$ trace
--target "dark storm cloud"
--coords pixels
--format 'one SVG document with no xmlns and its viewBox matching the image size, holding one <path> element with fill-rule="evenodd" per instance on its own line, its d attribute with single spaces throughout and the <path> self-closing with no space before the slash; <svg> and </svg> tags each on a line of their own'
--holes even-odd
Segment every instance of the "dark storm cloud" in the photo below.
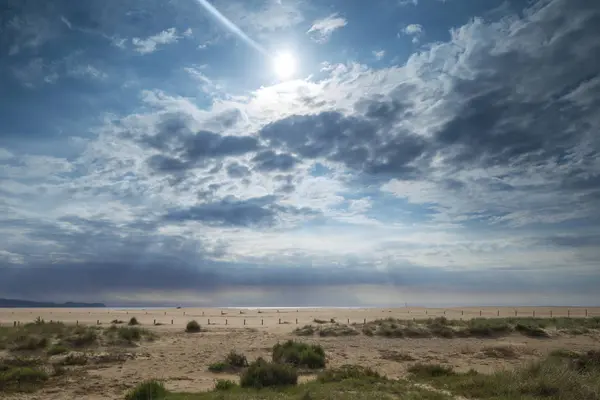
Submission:
<svg viewBox="0 0 600 400">
<path fill-rule="evenodd" d="M 254 151 L 258 148 L 258 142 L 256 138 L 248 136 L 235 136 L 221 135 L 207 131 L 201 131 L 186 137 L 183 141 L 183 152 L 188 159 L 192 161 L 199 160 L 205 158 L 215 158 L 228 156 L 241 155 L 249 152 Z"/>
<path fill-rule="evenodd" d="M 176 209 L 171 211 L 165 216 L 165 220 L 173 222 L 186 221 L 200 221 L 208 224 L 222 226 L 271 226 L 275 224 L 278 216 L 287 214 L 294 215 L 315 216 L 316 212 L 307 208 L 298 208 L 290 206 L 283 206 L 276 203 L 277 199 L 274 195 L 242 200 L 226 198 L 217 202 L 201 204 L 185 209 Z"/>
<path fill-rule="evenodd" d="M 415 168 L 410 164 L 421 156 L 426 149 L 426 140 L 406 132 L 396 132 L 383 127 L 377 120 L 369 120 L 358 117 L 346 116 L 338 112 L 324 112 L 319 114 L 307 116 L 292 116 L 269 124 L 260 131 L 260 136 L 273 146 L 282 148 L 309 159 L 321 158 L 341 163 L 350 168 L 374 174 L 390 174 L 394 176 L 409 176 L 415 173 Z"/>
<path fill-rule="evenodd" d="M 186 133 L 186 125 L 179 119 L 169 119 L 158 125 L 159 131 L 154 135 L 144 135 L 140 141 L 156 149 L 163 150 L 163 154 L 154 155 L 146 160 L 149 166 L 159 172 L 179 172 L 205 165 L 209 161 L 219 160 L 228 157 L 237 156 L 258 150 L 258 142 L 256 138 L 248 136 L 236 136 L 222 135 L 208 131 L 201 131 L 194 133 Z"/>
</svg>

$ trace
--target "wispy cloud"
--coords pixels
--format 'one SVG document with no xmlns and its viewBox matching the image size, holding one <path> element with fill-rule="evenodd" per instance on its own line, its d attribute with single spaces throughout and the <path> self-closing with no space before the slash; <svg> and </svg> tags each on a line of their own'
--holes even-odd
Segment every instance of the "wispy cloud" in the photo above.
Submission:
<svg viewBox="0 0 600 400">
<path fill-rule="evenodd" d="M 134 46 L 136 51 L 141 54 L 148 54 L 153 52 L 157 50 L 160 45 L 164 45 L 168 44 L 175 43 L 182 37 L 178 36 L 176 28 L 169 28 L 155 35 L 142 39 L 137 37 L 132 39 L 132 43 Z"/>
<path fill-rule="evenodd" d="M 320 43 L 323 43 L 329 40 L 333 32 L 347 25 L 347 20 L 335 13 L 327 17 L 322 19 L 315 20 L 312 25 L 307 32 L 307 34 L 311 35 L 312 39 Z"/>
</svg>

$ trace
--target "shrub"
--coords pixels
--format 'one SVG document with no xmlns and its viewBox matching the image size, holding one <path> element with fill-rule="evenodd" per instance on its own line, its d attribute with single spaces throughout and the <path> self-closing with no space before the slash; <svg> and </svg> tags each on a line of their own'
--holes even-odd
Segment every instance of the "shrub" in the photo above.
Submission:
<svg viewBox="0 0 600 400">
<path fill-rule="evenodd" d="M 322 383 L 333 382 L 340 382 L 349 379 L 360 379 L 381 380 L 386 379 L 375 371 L 369 368 L 355 365 L 344 365 L 335 369 L 329 369 L 324 371 L 318 375 L 317 380 Z"/>
<path fill-rule="evenodd" d="M 290 340 L 282 344 L 280 342 L 273 347 L 273 361 L 277 363 L 284 363 L 291 364 L 297 367 L 304 367 L 312 369 L 321 368 L 325 367 L 326 362 L 325 353 L 322 347 L 318 345 L 301 343 Z"/>
<path fill-rule="evenodd" d="M 229 366 L 225 362 L 219 361 L 220 362 L 216 362 L 209 365 L 208 368 L 209 371 L 215 373 L 223 372 L 227 370 Z"/>
<path fill-rule="evenodd" d="M 64 365 L 68 366 L 79 365 L 86 365 L 88 360 L 86 355 L 81 353 L 72 353 L 65 357 L 61 364 Z"/>
<path fill-rule="evenodd" d="M 573 365 L 576 370 L 583 371 L 588 371 L 594 369 L 600 370 L 600 350 L 591 350 L 586 353 L 581 355 L 573 359 Z"/>
<path fill-rule="evenodd" d="M 416 364 L 408 368 L 408 372 L 420 377 L 434 377 L 449 376 L 454 375 L 453 367 L 444 366 L 436 364 Z"/>
<path fill-rule="evenodd" d="M 119 338 L 126 341 L 130 343 L 141 340 L 142 336 L 142 331 L 140 328 L 136 327 L 119 327 L 117 331 L 117 334 Z"/>
<path fill-rule="evenodd" d="M 133 317 L 129 320 L 128 325 L 132 326 L 139 325 L 139 323 L 136 317 Z"/>
<path fill-rule="evenodd" d="M 215 386 L 215 390 L 220 391 L 225 391 L 230 390 L 238 386 L 235 382 L 230 380 L 218 379 L 216 382 Z"/>
<path fill-rule="evenodd" d="M 139 384 L 134 388 L 125 396 L 125 400 L 161 400 L 167 397 L 167 391 L 164 386 L 162 382 L 155 380 L 149 380 Z"/>
<path fill-rule="evenodd" d="M 115 325 L 119 324 L 123 324 L 124 322 L 125 321 L 116 319 L 111 321 L 111 324 L 115 324 Z M 136 325 L 134 324 L 129 324 L 132 325 Z M 137 320 L 136 321 L 137 323 Z"/>
<path fill-rule="evenodd" d="M 297 328 L 292 332 L 296 335 L 301 336 L 312 336 L 315 332 L 315 330 L 313 326 L 311 325 L 305 325 L 305 326 L 301 328 Z"/>
<path fill-rule="evenodd" d="M 189 333 L 196 333 L 201 331 L 201 327 L 198 323 L 197 321 L 193 320 L 187 323 L 185 331 Z"/>
<path fill-rule="evenodd" d="M 48 339 L 45 337 L 41 337 L 33 335 L 22 335 L 17 337 L 15 342 L 11 349 L 11 350 L 16 351 L 34 351 L 40 349 L 42 349 L 46 347 L 48 343 Z"/>
<path fill-rule="evenodd" d="M 11 390 L 26 391 L 32 389 L 36 386 L 41 384 L 48 379 L 47 373 L 39 369 L 30 367 L 11 367 L 6 370 L 0 370 L 0 390 Z"/>
<path fill-rule="evenodd" d="M 318 319 L 314 318 L 316 319 L 313 319 L 313 322 L 317 324 L 325 324 L 329 321 Z"/>
<path fill-rule="evenodd" d="M 232 351 L 226 356 L 225 363 L 227 364 L 231 367 L 236 368 L 243 368 L 248 366 L 248 362 L 246 356 L 242 354 L 238 353 L 234 351 Z"/>
<path fill-rule="evenodd" d="M 89 346 L 95 343 L 97 339 L 97 335 L 95 331 L 91 329 L 83 329 L 81 330 L 77 330 L 75 334 L 71 336 L 66 338 L 65 341 L 69 344 L 74 347 L 82 347 Z"/>
<path fill-rule="evenodd" d="M 67 347 L 61 344 L 54 344 L 48 349 L 47 353 L 49 356 L 67 353 L 69 350 Z"/>
<path fill-rule="evenodd" d="M 539 337 L 548 338 L 550 337 L 549 333 L 542 328 L 538 326 L 533 326 L 520 323 L 516 325 L 515 329 L 522 334 L 527 336 L 534 337 Z"/>
<path fill-rule="evenodd" d="M 296 385 L 298 380 L 298 374 L 296 369 L 290 365 L 275 363 L 271 363 L 267 362 L 261 358 L 259 359 L 249 365 L 249 366 L 242 374 L 240 383 L 241 387 L 249 387 L 259 389 L 265 387 Z"/>
</svg>

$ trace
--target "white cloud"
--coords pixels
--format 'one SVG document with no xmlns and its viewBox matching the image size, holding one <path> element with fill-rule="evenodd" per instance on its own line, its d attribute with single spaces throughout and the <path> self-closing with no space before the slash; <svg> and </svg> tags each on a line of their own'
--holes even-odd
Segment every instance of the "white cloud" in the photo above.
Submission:
<svg viewBox="0 0 600 400">
<path fill-rule="evenodd" d="M 381 50 L 377 51 L 373 51 L 373 54 L 376 59 L 379 60 L 383 59 L 384 55 L 385 57 L 385 52 L 384 50 Z"/>
<path fill-rule="evenodd" d="M 327 17 L 322 19 L 315 20 L 310 28 L 307 32 L 316 42 L 322 43 L 328 41 L 333 32 L 347 25 L 347 20 L 335 13 Z"/>
<path fill-rule="evenodd" d="M 135 51 L 136 51 L 142 54 L 148 54 L 156 51 L 159 45 L 163 45 L 175 43 L 182 37 L 177 35 L 177 30 L 174 28 L 169 28 L 155 35 L 145 38 L 147 39 L 133 38 L 132 43 L 135 47 Z"/>
<path fill-rule="evenodd" d="M 410 24 L 408 25 L 402 29 L 402 34 L 409 36 L 412 36 L 412 43 L 417 44 L 420 40 L 420 39 L 424 34 L 425 32 L 421 24 Z"/>
<path fill-rule="evenodd" d="M 273 38 L 268 34 L 273 31 L 285 29 L 292 27 L 302 22 L 304 18 L 299 6 L 299 2 L 294 0 L 278 1 L 268 0 L 263 2 L 262 7 L 253 7 L 247 2 L 226 2 L 218 9 L 222 9 L 224 14 L 244 30 L 258 35 L 268 40 Z"/>
</svg>

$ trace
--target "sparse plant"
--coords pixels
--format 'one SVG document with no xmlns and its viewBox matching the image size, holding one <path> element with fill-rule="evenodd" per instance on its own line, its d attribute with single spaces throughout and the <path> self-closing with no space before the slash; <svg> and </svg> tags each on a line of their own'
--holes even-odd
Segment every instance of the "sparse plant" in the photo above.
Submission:
<svg viewBox="0 0 600 400">
<path fill-rule="evenodd" d="M 82 353 L 71 353 L 65 357 L 61 363 L 62 365 L 69 366 L 77 366 L 86 365 L 88 360 L 86 355 Z"/>
<path fill-rule="evenodd" d="M 197 321 L 193 320 L 187 323 L 185 331 L 189 333 L 196 333 L 201 332 L 201 327 L 198 323 Z"/>
<path fill-rule="evenodd" d="M 333 382 L 340 382 L 349 379 L 359 379 L 386 380 L 379 373 L 367 367 L 352 365 L 345 365 L 334 369 L 328 369 L 322 372 L 318 375 L 317 380 L 322 383 Z"/>
<path fill-rule="evenodd" d="M 218 379 L 215 384 L 215 390 L 220 391 L 227 391 L 232 389 L 238 386 L 233 380 Z"/>
<path fill-rule="evenodd" d="M 234 368 L 244 368 L 248 366 L 248 362 L 246 356 L 242 354 L 232 350 L 226 357 L 225 359 L 225 363 Z"/>
<path fill-rule="evenodd" d="M 136 317 L 131 317 L 128 323 L 128 325 L 132 326 L 139 325 L 139 323 Z"/>
<path fill-rule="evenodd" d="M 162 382 L 155 380 L 149 380 L 139 384 L 129 392 L 125 395 L 125 400 L 160 400 L 165 399 L 167 395 L 167 391 Z"/>
<path fill-rule="evenodd" d="M 270 363 L 261 358 L 259 358 L 248 367 L 242 374 L 240 383 L 241 387 L 250 387 L 259 389 L 266 387 L 296 385 L 298 380 L 298 374 L 296 369 L 291 365 L 275 363 Z"/>
<path fill-rule="evenodd" d="M 321 368 L 325 367 L 326 361 L 324 349 L 319 345 L 302 343 L 290 340 L 284 343 L 278 343 L 273 348 L 273 361 L 277 363 L 285 363 L 293 365 L 296 367 L 303 367 L 313 369 Z"/>
<path fill-rule="evenodd" d="M 67 347 L 59 343 L 57 344 L 51 345 L 47 352 L 49 356 L 67 353 L 69 350 Z"/>
<path fill-rule="evenodd" d="M 452 367 L 435 364 L 416 364 L 408 368 L 408 372 L 414 375 L 421 377 L 434 377 L 449 376 L 454 374 L 454 371 Z"/>
</svg>

